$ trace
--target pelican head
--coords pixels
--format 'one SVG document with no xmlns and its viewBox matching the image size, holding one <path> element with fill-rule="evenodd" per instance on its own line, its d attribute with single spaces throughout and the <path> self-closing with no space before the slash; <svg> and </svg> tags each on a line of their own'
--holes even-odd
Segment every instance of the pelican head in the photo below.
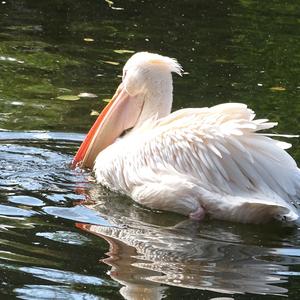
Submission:
<svg viewBox="0 0 300 300">
<path fill-rule="evenodd" d="M 111 144 L 126 130 L 140 126 L 148 119 L 155 116 L 159 118 L 166 116 L 171 112 L 173 86 L 171 73 L 174 72 L 181 75 L 182 69 L 175 59 L 160 55 L 146 52 L 140 52 L 133 55 L 126 63 L 123 69 L 123 74 L 122 81 L 108 105 L 103 110 L 90 130 L 74 158 L 73 164 L 80 163 L 82 167 L 92 167 L 97 156 L 101 151 Z"/>
</svg>

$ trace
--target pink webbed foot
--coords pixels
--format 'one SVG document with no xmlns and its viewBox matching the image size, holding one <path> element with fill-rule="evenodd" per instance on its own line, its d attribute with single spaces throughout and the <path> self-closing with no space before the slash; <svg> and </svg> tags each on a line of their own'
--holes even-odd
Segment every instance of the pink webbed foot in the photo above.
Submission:
<svg viewBox="0 0 300 300">
<path fill-rule="evenodd" d="M 204 219 L 205 215 L 205 211 L 203 207 L 201 206 L 199 206 L 196 211 L 193 212 L 189 214 L 189 218 L 193 220 L 202 221 Z"/>
</svg>

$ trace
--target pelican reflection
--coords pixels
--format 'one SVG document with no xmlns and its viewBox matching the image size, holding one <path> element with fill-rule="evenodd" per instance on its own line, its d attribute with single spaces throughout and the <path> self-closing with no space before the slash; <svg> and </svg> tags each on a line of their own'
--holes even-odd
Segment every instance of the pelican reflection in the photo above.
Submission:
<svg viewBox="0 0 300 300">
<path fill-rule="evenodd" d="M 106 195 L 103 190 L 90 190 L 89 198 L 96 201 L 88 206 L 110 222 L 111 226 L 104 226 L 78 223 L 77 226 L 108 241 L 110 248 L 107 259 L 101 260 L 112 268 L 108 274 L 123 286 L 120 291 L 125 299 L 163 299 L 168 286 L 174 286 L 192 289 L 205 290 L 227 294 L 246 293 L 276 295 L 287 293 L 287 289 L 281 286 L 286 281 L 289 268 L 288 264 L 277 262 L 284 259 L 276 250 L 280 243 L 276 245 L 262 245 L 261 240 L 266 233 L 270 237 L 270 228 L 263 228 L 212 221 L 200 223 L 190 220 L 185 220 L 176 214 L 163 214 L 146 210 L 138 206 L 134 206 L 125 198 L 120 200 L 120 196 Z M 279 227 L 279 236 L 281 231 L 285 235 L 294 229 Z"/>
</svg>

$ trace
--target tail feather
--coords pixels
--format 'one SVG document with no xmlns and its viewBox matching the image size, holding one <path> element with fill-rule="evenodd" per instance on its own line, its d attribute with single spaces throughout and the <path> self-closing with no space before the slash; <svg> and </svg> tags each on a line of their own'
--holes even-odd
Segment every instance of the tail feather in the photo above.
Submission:
<svg viewBox="0 0 300 300">
<path fill-rule="evenodd" d="M 293 210 L 292 210 L 287 207 L 274 204 L 269 204 L 256 202 L 248 203 L 246 202 L 239 207 L 240 214 L 241 222 L 250 223 L 265 223 L 271 221 L 272 219 L 276 219 L 282 221 L 292 222 L 297 220 L 299 217 L 297 213 Z"/>
</svg>

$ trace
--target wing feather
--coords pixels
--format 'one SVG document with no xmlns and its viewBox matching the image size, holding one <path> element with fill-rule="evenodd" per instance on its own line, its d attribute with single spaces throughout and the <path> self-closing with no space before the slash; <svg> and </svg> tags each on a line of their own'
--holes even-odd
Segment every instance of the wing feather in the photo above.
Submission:
<svg viewBox="0 0 300 300">
<path fill-rule="evenodd" d="M 222 197 L 229 196 L 240 196 L 233 193 L 251 196 L 258 192 L 262 193 L 262 197 L 270 198 L 277 199 L 283 199 L 282 202 L 291 201 L 299 198 L 300 190 L 300 171 L 295 162 L 285 150 L 289 144 L 277 141 L 257 131 L 273 128 L 277 123 L 262 119 L 254 120 L 255 114 L 245 104 L 229 103 L 219 105 L 209 108 L 180 110 L 162 119 L 157 120 L 151 129 L 151 133 L 147 141 L 159 149 L 159 159 L 184 174 L 190 172 L 207 191 L 219 193 Z M 155 153 L 155 149 L 151 149 L 151 153 Z M 277 195 L 271 197 L 272 193 Z"/>
</svg>

